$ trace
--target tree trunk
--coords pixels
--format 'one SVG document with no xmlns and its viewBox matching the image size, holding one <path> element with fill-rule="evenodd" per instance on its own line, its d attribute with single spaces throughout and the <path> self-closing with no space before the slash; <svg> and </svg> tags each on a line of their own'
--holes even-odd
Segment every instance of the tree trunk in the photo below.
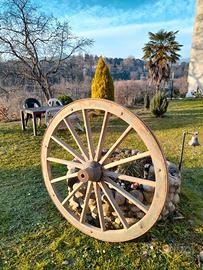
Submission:
<svg viewBox="0 0 203 270">
<path fill-rule="evenodd" d="M 156 95 L 160 89 L 159 90 L 160 86 L 160 82 L 157 82 L 156 87 Z"/>
<path fill-rule="evenodd" d="M 53 97 L 51 91 L 50 87 L 46 88 L 48 87 L 41 86 L 42 91 L 44 94 L 46 101 L 48 102 L 49 99 Z"/>
<path fill-rule="evenodd" d="M 162 78 L 158 78 L 158 80 L 156 82 L 156 92 L 157 94 L 160 90 L 160 86 L 162 81 Z"/>
<path fill-rule="evenodd" d="M 38 81 L 39 87 L 40 85 L 41 90 L 45 97 L 46 101 L 47 101 L 51 98 L 53 97 L 52 92 L 50 88 L 50 84 L 49 86 L 48 82 Z"/>
</svg>

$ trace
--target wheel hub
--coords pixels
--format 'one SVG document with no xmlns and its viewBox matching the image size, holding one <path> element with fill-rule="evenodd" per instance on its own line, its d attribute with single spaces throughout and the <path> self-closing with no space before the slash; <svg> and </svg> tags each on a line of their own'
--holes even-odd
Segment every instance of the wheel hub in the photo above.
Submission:
<svg viewBox="0 0 203 270">
<path fill-rule="evenodd" d="M 78 175 L 78 179 L 82 182 L 92 181 L 97 182 L 101 181 L 102 173 L 102 166 L 98 163 L 94 161 L 89 162 L 85 163 L 84 168 L 84 169 L 79 170 Z"/>
</svg>

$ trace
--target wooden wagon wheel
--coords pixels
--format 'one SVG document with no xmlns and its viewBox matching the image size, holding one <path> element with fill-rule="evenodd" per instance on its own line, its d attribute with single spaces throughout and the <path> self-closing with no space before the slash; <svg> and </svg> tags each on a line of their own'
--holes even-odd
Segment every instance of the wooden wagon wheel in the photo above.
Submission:
<svg viewBox="0 0 203 270">
<path fill-rule="evenodd" d="M 113 102 L 99 99 L 84 99 L 72 103 L 64 108 L 54 117 L 45 133 L 42 145 L 41 158 L 42 170 L 47 190 L 54 203 L 65 218 L 73 225 L 80 230 L 88 235 L 104 241 L 115 242 L 127 241 L 138 237 L 142 235 L 152 227 L 159 217 L 166 199 L 168 186 L 168 175 L 164 156 L 158 142 L 152 132 L 143 122 L 140 118 L 125 108 Z M 121 174 L 115 172 L 115 168 L 119 165 L 142 159 L 150 156 L 153 163 L 155 176 L 155 181 Z M 115 150 L 129 135 L 130 131 L 135 131 L 139 136 L 148 150 L 141 153 L 117 160 L 112 161 L 109 158 Z M 151 205 L 146 205 L 118 184 L 118 180 L 136 183 L 154 188 L 154 196 Z M 104 146 L 109 120 L 112 116 L 121 119 L 128 126 L 115 142 L 111 141 L 111 146 L 105 154 L 101 153 Z M 115 191 L 125 197 L 126 201 L 139 208 L 144 216 L 134 224 L 128 224 L 127 220 L 121 208 L 116 201 L 114 196 Z M 122 227 L 110 229 L 106 228 L 106 222 L 103 211 L 103 207 L 102 196 L 105 195 L 120 221 Z M 92 131 L 90 123 L 89 112 L 93 110 L 103 112 L 103 117 L 101 129 L 97 145 L 94 145 Z M 83 118 L 87 144 L 85 146 L 74 126 L 69 119 L 70 114 L 81 114 Z M 62 139 L 56 136 L 56 132 L 62 123 L 64 124 L 77 145 L 81 153 L 77 151 Z M 95 197 L 96 205 L 98 215 L 99 225 L 96 226 L 90 223 L 87 218 L 89 200 L 93 193 Z M 69 205 L 69 202 L 81 188 L 86 190 L 80 213 L 75 213 Z M 66 169 L 69 168 L 66 174 L 58 177 L 54 178 L 52 174 L 52 166 L 56 166 L 56 164 L 63 164 Z M 56 183 L 66 183 L 72 179 L 76 179 L 78 183 L 73 185 L 73 189 L 63 189 L 63 196 L 60 195 Z M 51 150 L 52 146 L 65 150 L 73 158 L 60 158 L 51 154 Z M 76 169 L 71 171 L 70 168 Z"/>
</svg>

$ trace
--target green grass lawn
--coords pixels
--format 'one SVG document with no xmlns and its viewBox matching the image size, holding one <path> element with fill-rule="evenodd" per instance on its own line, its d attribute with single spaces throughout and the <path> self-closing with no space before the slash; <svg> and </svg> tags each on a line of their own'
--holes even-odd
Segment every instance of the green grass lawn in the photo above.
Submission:
<svg viewBox="0 0 203 270">
<path fill-rule="evenodd" d="M 184 217 L 181 221 L 170 219 L 158 222 L 150 231 L 138 239 L 128 242 L 115 244 L 98 241 L 83 234 L 68 223 L 60 214 L 49 197 L 42 179 L 40 163 L 40 148 L 44 129 L 40 128 L 39 137 L 33 137 L 31 126 L 27 132 L 21 132 L 20 122 L 0 123 L 0 269 L 114 269 L 118 270 L 137 269 L 199 269 L 197 257 L 203 247 L 203 138 L 203 100 L 174 101 L 170 103 L 168 112 L 164 118 L 158 119 L 154 118 L 150 114 L 139 109 L 135 111 L 152 129 L 161 143 L 162 147 L 167 158 L 173 162 L 178 163 L 181 145 L 182 131 L 200 131 L 199 139 L 202 146 L 195 148 L 190 148 L 187 143 L 189 138 L 187 139 L 184 158 L 180 210 Z"/>
</svg>

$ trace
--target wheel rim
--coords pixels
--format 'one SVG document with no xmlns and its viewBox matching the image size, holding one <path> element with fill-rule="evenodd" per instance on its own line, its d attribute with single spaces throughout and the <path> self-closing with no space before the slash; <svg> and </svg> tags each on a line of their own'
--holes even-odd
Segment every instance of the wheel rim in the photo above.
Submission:
<svg viewBox="0 0 203 270">
<path fill-rule="evenodd" d="M 74 226 L 88 235 L 104 241 L 115 242 L 127 241 L 138 237 L 142 235 L 152 227 L 159 217 L 166 200 L 168 185 L 168 175 L 165 160 L 160 146 L 154 135 L 138 116 L 137 116 L 125 108 L 113 102 L 99 99 L 84 99 L 72 103 L 61 110 L 52 120 L 44 135 L 41 152 L 41 158 L 42 170 L 45 184 L 51 198 L 58 209 L 67 220 Z M 120 164 L 124 164 L 150 156 L 154 167 L 155 181 L 145 179 L 132 176 L 119 174 L 112 170 Z M 116 148 L 124 141 L 132 130 L 137 133 L 147 148 L 145 152 L 115 161 L 108 161 L 108 159 Z M 136 199 L 128 192 L 116 184 L 118 179 L 123 181 L 132 182 L 149 186 L 154 187 L 154 195 L 150 207 Z M 146 215 L 133 225 L 129 225 L 113 195 L 112 190 L 118 192 L 140 209 Z M 116 116 L 128 125 L 126 129 L 112 145 L 106 153 L 102 156 L 102 151 L 105 141 L 108 124 L 111 116 Z M 111 230 L 107 230 L 105 226 L 105 218 L 103 214 L 101 194 L 104 194 L 107 198 L 121 222 L 123 228 Z M 98 110 L 104 112 L 103 122 L 97 145 L 95 148 L 92 137 L 92 132 L 88 115 L 88 110 Z M 68 117 L 81 111 L 82 113 L 86 135 L 87 147 L 84 146 L 79 136 Z M 86 190 L 83 207 L 78 218 L 68 204 L 75 194 L 86 185 Z M 62 122 L 65 124 L 77 145 L 80 153 L 58 138 L 54 135 Z M 75 189 L 66 194 L 65 198 L 61 199 L 56 188 L 56 183 L 77 177 L 80 181 Z M 92 193 L 95 193 L 96 204 L 99 222 L 98 227 L 89 224 L 86 219 L 88 208 L 88 202 Z M 77 168 L 78 171 L 54 178 L 52 175 L 52 166 L 59 163 L 70 167 Z M 50 155 L 53 143 L 67 151 L 73 158 L 69 160 L 59 159 Z M 101 176 L 98 175 L 101 170 Z"/>
</svg>

